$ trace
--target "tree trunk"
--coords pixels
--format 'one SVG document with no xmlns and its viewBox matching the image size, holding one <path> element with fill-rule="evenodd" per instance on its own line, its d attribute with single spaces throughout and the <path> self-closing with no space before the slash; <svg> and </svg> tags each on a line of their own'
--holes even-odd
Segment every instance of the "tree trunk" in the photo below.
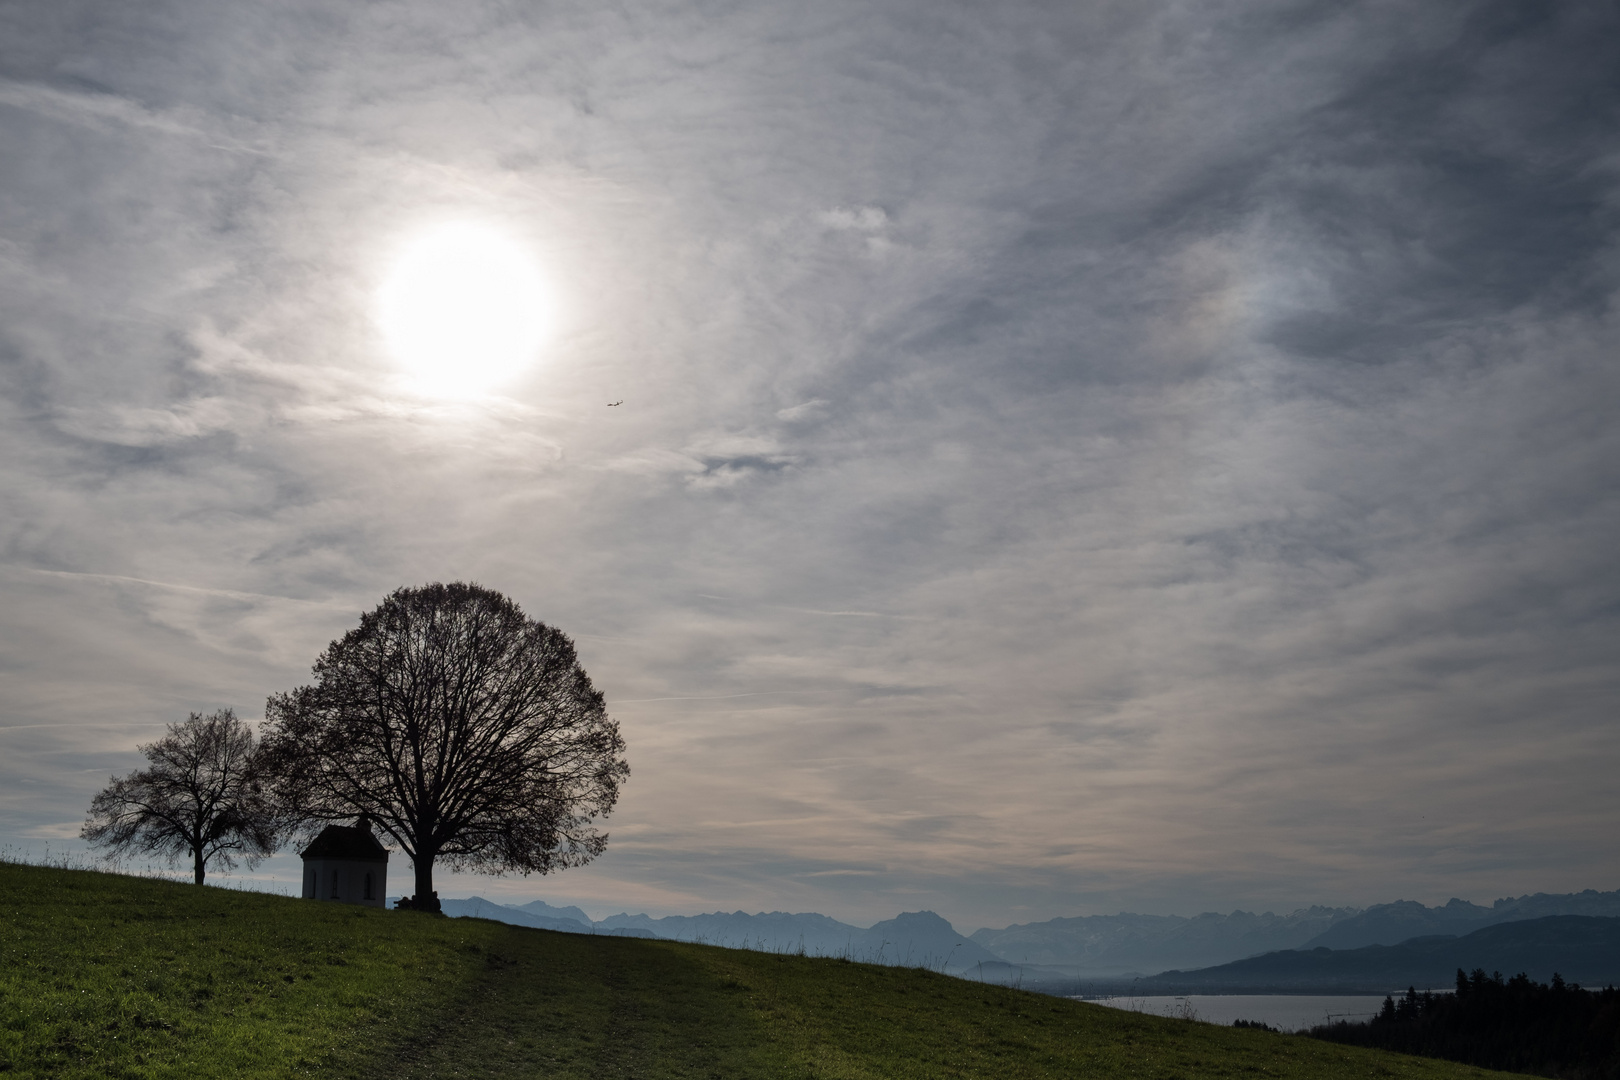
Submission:
<svg viewBox="0 0 1620 1080">
<path fill-rule="evenodd" d="M 194 862 L 194 880 L 195 884 L 200 886 L 204 883 L 205 869 L 205 861 L 203 851 L 200 845 L 193 848 Z"/>
<path fill-rule="evenodd" d="M 437 896 L 433 890 L 432 871 L 433 855 L 419 852 L 414 861 L 415 881 L 415 892 L 414 905 L 417 910 L 437 912 L 441 910 Z"/>
</svg>

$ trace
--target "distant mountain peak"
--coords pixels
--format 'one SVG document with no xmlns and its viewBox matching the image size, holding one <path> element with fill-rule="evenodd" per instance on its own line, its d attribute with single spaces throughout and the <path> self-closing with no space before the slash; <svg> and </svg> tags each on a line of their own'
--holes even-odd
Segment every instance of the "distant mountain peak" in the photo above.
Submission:
<svg viewBox="0 0 1620 1080">
<path fill-rule="evenodd" d="M 915 912 L 902 912 L 895 918 L 876 925 L 898 924 L 938 924 L 955 932 L 950 923 L 933 911 L 922 910 Z"/>
</svg>

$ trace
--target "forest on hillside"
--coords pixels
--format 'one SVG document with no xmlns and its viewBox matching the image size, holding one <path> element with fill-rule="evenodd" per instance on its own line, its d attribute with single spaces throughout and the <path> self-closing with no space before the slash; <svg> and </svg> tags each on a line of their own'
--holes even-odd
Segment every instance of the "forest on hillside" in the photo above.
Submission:
<svg viewBox="0 0 1620 1080">
<path fill-rule="evenodd" d="M 1310 1035 L 1318 1039 L 1439 1058 L 1490 1068 L 1572 1080 L 1620 1080 L 1620 991 L 1612 986 L 1590 991 L 1554 975 L 1549 983 L 1537 983 L 1522 973 L 1507 979 L 1477 968 L 1470 974 L 1457 970 L 1455 994 L 1409 991 L 1399 1000 L 1387 996 L 1380 1014 L 1365 1023 L 1340 1022 L 1311 1029 Z"/>
</svg>

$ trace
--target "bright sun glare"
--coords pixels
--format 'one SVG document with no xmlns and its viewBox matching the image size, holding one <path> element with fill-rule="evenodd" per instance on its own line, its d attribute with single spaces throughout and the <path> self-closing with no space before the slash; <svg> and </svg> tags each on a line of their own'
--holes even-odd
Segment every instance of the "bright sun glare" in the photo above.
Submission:
<svg viewBox="0 0 1620 1080">
<path fill-rule="evenodd" d="M 484 392 L 516 376 L 533 362 L 551 327 L 551 310 L 546 285 L 535 262 L 522 247 L 492 228 L 473 224 L 453 224 L 427 231 L 405 246 L 378 292 L 377 317 L 390 351 L 421 391 L 443 396 L 464 396 Z"/>
</svg>

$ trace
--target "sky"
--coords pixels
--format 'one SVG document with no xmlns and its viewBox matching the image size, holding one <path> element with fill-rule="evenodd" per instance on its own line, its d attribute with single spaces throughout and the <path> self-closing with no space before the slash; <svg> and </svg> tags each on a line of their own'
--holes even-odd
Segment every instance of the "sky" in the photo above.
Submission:
<svg viewBox="0 0 1620 1080">
<path fill-rule="evenodd" d="M 90 797 L 170 723 L 227 705 L 256 723 L 267 696 L 306 683 L 315 656 L 398 585 L 476 580 L 569 634 L 628 740 L 629 777 L 598 862 L 548 878 L 439 877 L 443 894 L 581 904 L 589 913 L 812 910 L 862 924 L 926 908 L 967 929 L 1121 910 L 1185 914 L 1620 888 L 1620 426 L 1620 11 L 1611 3 L 1022 2 L 485 3 L 8 0 L 0 25 L 0 848 L 73 854 Z M 548 289 L 552 328 L 526 369 L 480 393 L 424 392 L 390 351 L 375 298 L 414 236 L 469 222 L 525 252 Z M 298 862 L 286 852 L 236 882 L 287 888 Z"/>
</svg>

